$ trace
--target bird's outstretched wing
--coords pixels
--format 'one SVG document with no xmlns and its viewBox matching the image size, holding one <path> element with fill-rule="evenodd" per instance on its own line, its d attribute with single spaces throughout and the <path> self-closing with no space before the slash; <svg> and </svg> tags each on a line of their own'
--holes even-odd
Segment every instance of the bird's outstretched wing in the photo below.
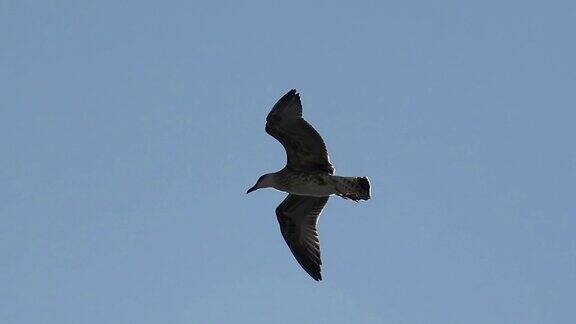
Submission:
<svg viewBox="0 0 576 324">
<path fill-rule="evenodd" d="M 280 227 L 281 233 L 297 261 L 310 276 L 317 281 L 321 280 L 321 265 L 320 244 L 316 225 L 319 217 L 329 197 L 320 197 L 304 196 L 289 194 L 285 200 L 276 208 L 276 213 Z"/>
<path fill-rule="evenodd" d="M 278 140 L 285 148 L 287 155 L 287 168 L 299 171 L 312 172 L 316 172 L 320 171 L 334 174 L 334 168 L 330 161 L 326 146 L 322 138 L 316 130 L 306 121 L 302 117 L 302 106 L 299 94 L 294 89 L 287 93 L 276 103 L 267 117 L 266 132 Z"/>
</svg>

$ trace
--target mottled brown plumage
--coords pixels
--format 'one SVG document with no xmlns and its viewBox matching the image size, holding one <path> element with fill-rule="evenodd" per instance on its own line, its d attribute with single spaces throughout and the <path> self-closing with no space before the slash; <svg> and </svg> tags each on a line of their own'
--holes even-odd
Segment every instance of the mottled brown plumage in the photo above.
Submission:
<svg viewBox="0 0 576 324">
<path fill-rule="evenodd" d="M 320 245 L 317 228 L 317 221 L 331 194 L 356 201 L 370 199 L 370 183 L 367 177 L 343 177 L 334 175 L 335 170 L 330 160 L 324 140 L 312 126 L 302 118 L 302 106 L 299 94 L 295 90 L 291 90 L 282 97 L 274 106 L 266 119 L 266 132 L 279 141 L 285 147 L 287 158 L 286 166 L 280 171 L 261 176 L 253 187 L 249 189 L 248 193 L 261 188 L 270 187 L 289 193 L 285 200 L 277 207 L 276 212 L 282 235 L 294 256 L 303 269 L 315 280 L 321 280 L 321 270 Z"/>
</svg>

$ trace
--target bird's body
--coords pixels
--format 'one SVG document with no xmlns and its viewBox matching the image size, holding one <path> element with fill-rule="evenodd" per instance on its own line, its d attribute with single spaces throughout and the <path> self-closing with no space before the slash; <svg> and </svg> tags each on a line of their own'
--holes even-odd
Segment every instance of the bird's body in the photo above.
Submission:
<svg viewBox="0 0 576 324">
<path fill-rule="evenodd" d="M 296 171 L 285 168 L 278 172 L 270 174 L 272 179 L 272 187 L 278 190 L 293 194 L 317 197 L 325 197 L 333 195 L 337 195 L 349 198 L 350 194 L 354 192 L 360 192 L 359 196 L 357 200 L 361 199 L 368 200 L 370 194 L 362 196 L 362 189 L 358 184 L 358 178 L 354 177 L 345 177 L 337 176 L 324 172 L 319 172 L 315 173 Z"/>
<path fill-rule="evenodd" d="M 330 195 L 335 195 L 356 201 L 370 199 L 370 183 L 367 177 L 344 177 L 334 175 L 335 169 L 331 163 L 324 141 L 315 129 L 302 118 L 302 107 L 299 94 L 295 90 L 291 90 L 280 99 L 274 106 L 266 119 L 266 132 L 278 140 L 285 148 L 287 155 L 287 166 L 279 171 L 261 176 L 253 187 L 249 189 L 248 193 L 258 189 L 270 187 L 289 193 L 285 200 L 277 207 L 276 212 L 282 234 L 296 259 L 307 273 L 316 280 L 321 280 L 321 269 L 320 248 L 316 223 Z"/>
</svg>

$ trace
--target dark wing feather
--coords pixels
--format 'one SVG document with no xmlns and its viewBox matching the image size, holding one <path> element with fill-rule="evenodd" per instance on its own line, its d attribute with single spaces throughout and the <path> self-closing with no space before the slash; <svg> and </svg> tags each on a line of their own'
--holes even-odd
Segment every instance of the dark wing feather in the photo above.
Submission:
<svg viewBox="0 0 576 324">
<path fill-rule="evenodd" d="M 285 148 L 287 155 L 287 167 L 296 171 L 317 172 L 319 171 L 334 174 L 334 168 L 330 161 L 326 146 L 322 138 L 316 130 L 307 122 L 302 117 L 302 106 L 299 95 L 295 90 L 291 90 L 286 94 L 276 103 L 267 117 L 266 132 L 278 140 Z"/>
<path fill-rule="evenodd" d="M 314 279 L 318 281 L 321 280 L 321 267 L 320 244 L 316 225 L 319 217 L 329 197 L 322 197 L 302 196 L 289 194 L 285 200 L 277 207 L 276 212 L 282 234 L 291 251 L 298 262 L 307 273 Z"/>
</svg>

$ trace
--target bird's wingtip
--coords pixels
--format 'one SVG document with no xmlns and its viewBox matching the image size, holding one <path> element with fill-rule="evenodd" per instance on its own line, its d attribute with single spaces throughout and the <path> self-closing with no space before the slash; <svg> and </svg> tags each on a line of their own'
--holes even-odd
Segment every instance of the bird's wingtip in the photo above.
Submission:
<svg viewBox="0 0 576 324">
<path fill-rule="evenodd" d="M 289 91 L 288 91 L 287 95 L 294 96 L 299 96 L 298 90 L 293 88 L 294 89 L 292 89 Z"/>
<path fill-rule="evenodd" d="M 309 276 L 317 282 L 322 281 L 322 276 L 321 272 L 317 272 L 309 271 L 305 269 Z"/>
</svg>

